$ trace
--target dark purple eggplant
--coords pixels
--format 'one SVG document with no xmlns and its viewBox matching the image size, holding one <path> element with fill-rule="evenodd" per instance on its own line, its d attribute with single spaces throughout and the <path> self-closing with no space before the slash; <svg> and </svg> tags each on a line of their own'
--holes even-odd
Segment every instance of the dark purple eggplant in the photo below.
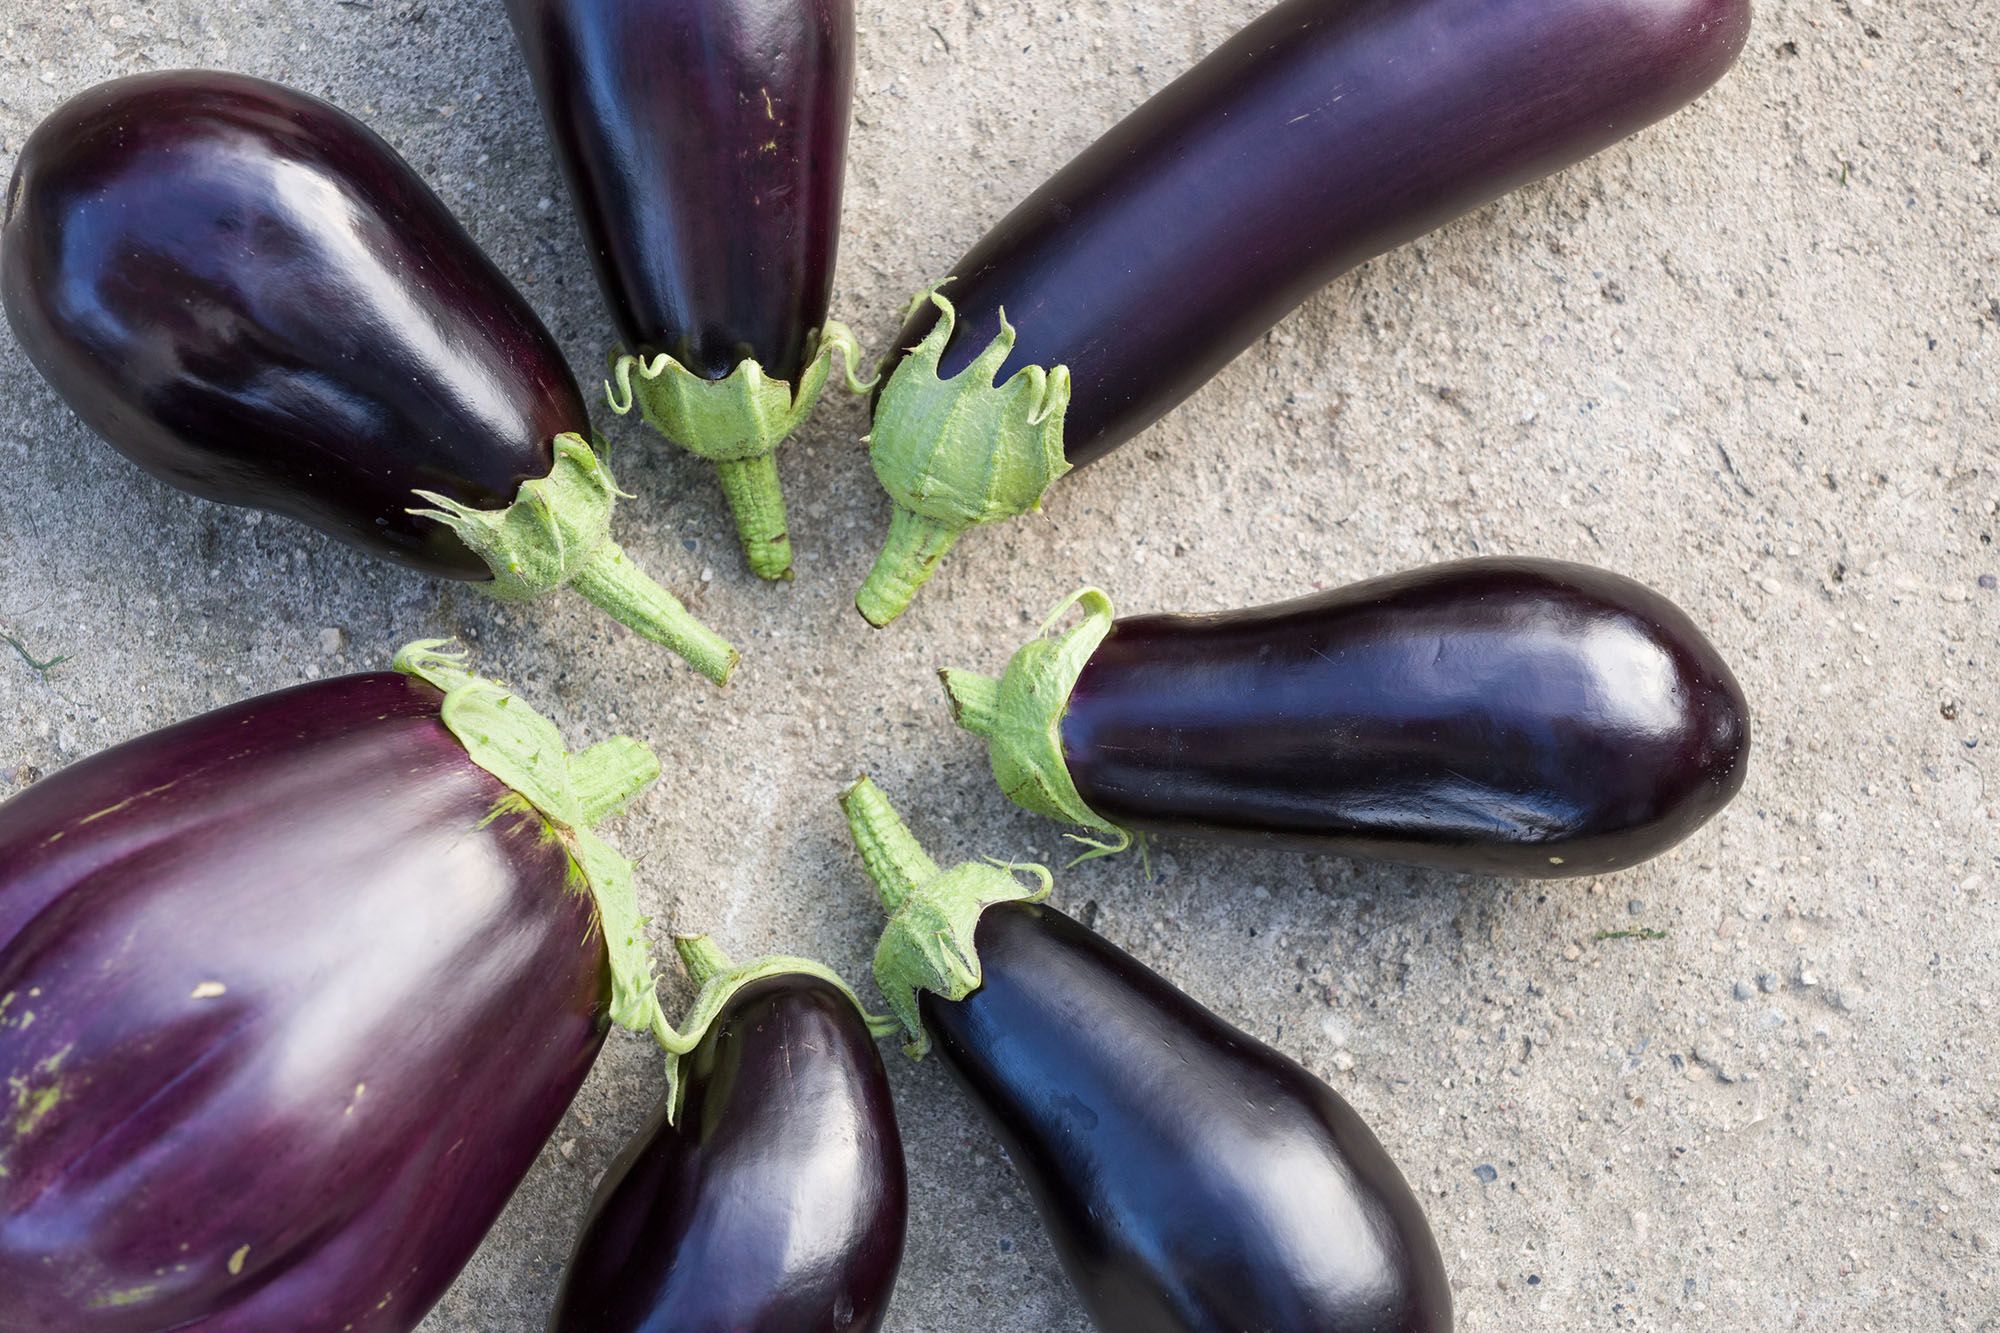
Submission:
<svg viewBox="0 0 2000 1333">
<path fill-rule="evenodd" d="M 850 828 L 891 919 L 876 956 L 876 976 L 920 1056 L 931 1042 L 985 1116 L 1028 1186 L 1056 1251 L 1093 1322 L 1105 1333 L 1443 1333 L 1451 1328 L 1451 1298 L 1441 1256 L 1420 1205 L 1386 1152 L 1352 1108 L 1299 1064 L 1226 1023 L 1105 939 L 1041 902 L 1052 882 L 1043 867 L 968 863 L 943 872 L 921 849 L 878 789 L 864 777 L 842 799 Z M 1013 873 L 1026 870 L 1040 881 L 1030 890 Z"/>
<path fill-rule="evenodd" d="M 608 534 L 617 488 L 588 443 L 589 421 L 575 382 L 546 328 L 406 162 L 367 128 L 327 102 L 258 79 L 212 72 L 171 72 L 114 79 L 65 102 L 27 138 L 15 167 L 0 233 L 0 301 L 28 357 L 86 423 L 148 473 L 202 498 L 286 514 L 372 554 L 521 601 L 566 584 L 720 683 L 737 655 L 631 563 Z"/>
<path fill-rule="evenodd" d="M 876 1333 L 882 1326 L 901 1260 L 907 1219 L 906 1166 L 890 1093 L 871 1022 L 846 984 L 818 964 L 781 956 L 734 967 L 706 937 L 678 938 L 683 964 L 702 988 L 663 1100 L 648 1125 L 606 1175 L 563 1281 L 550 1333 Z"/>
<path fill-rule="evenodd" d="M 1100 850 L 1122 850 L 1136 831 L 1248 840 L 1472 873 L 1540 877 L 1598 874 L 1634 865 L 1679 843 L 1728 803 L 1743 784 L 1751 742 L 1748 704 L 1724 660 L 1683 611 L 1640 583 L 1588 566 L 1537 559 L 1479 559 L 1433 566 L 1265 607 L 1231 613 L 1113 618 L 1109 598 L 1089 588 L 1058 607 L 1043 633 L 1080 602 L 1083 620 L 1055 638 L 1040 637 L 1019 650 L 1001 680 L 948 669 L 942 673 L 960 725 L 987 740 L 1000 787 L 1025 808 L 1113 837 Z"/>
<path fill-rule="evenodd" d="M 551 725 L 429 644 L 398 657 L 400 671 L 327 680 L 260 697 L 136 739 L 65 769 L 0 806 L 0 1326 L 7 1333 L 270 1333 L 397 1333 L 417 1326 L 480 1243 L 589 1071 L 611 1020 L 661 1031 L 627 865 L 589 830 L 658 773 L 645 747 L 620 738 L 570 758 Z"/>
<path fill-rule="evenodd" d="M 614 359 L 613 409 L 627 413 L 636 401 L 647 421 L 675 443 L 714 462 L 752 570 L 766 579 L 791 577 L 791 550 L 774 451 L 813 410 L 840 350 L 853 389 L 859 349 L 847 327 L 827 320 L 836 255 L 854 70 L 854 0 L 508 0 L 508 10 L 546 117 L 622 347 Z"/>
<path fill-rule="evenodd" d="M 1637 131 L 1692 101 L 1728 70 L 1748 34 L 1749 0 L 1284 0 L 1120 123 L 1008 215 L 950 270 L 948 293 L 918 303 L 895 345 L 912 350 L 880 392 L 872 438 L 874 469 L 896 505 L 885 549 L 858 598 L 859 610 L 877 626 L 896 617 L 967 528 L 1035 510 L 1056 478 L 1128 441 L 1177 405 L 1311 294 L 1358 264 Z"/>
</svg>

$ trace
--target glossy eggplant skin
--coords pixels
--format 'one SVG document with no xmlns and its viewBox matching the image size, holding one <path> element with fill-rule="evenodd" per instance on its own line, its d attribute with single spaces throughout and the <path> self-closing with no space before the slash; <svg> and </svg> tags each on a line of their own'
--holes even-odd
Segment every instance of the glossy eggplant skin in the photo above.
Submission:
<svg viewBox="0 0 2000 1333">
<path fill-rule="evenodd" d="M 693 5 L 682 0 L 508 0 L 508 8 L 578 210 L 598 276 L 625 350 L 639 355 L 666 353 L 697 374 L 720 380 L 744 360 L 756 360 L 773 379 L 797 381 L 813 334 L 826 320 L 834 272 L 852 94 L 855 38 L 853 0 L 734 0 Z"/>
<path fill-rule="evenodd" d="M 1044 906 L 1012 902 L 987 909 L 975 932 L 984 981 L 962 1002 L 923 992 L 918 1005 L 937 1052 L 977 1102 L 1027 1184 L 1066 1271 L 1101 1333 L 1440 1333 L 1451 1328 L 1451 1298 L 1442 1260 L 1419 1204 L 1374 1135 L 1347 1104 L 1301 1066 L 1226 1024 L 1138 962 L 1066 915 Z"/>
<path fill-rule="evenodd" d="M 1119 619 L 1078 676 L 1059 730 L 1069 772 L 1088 807 L 1123 828 L 1241 838 L 1467 872 L 1519 876 L 1593 875 L 1631 865 L 1675 845 L 1730 801 L 1745 780 L 1750 717 L 1740 686 L 1714 648 L 1680 608 L 1638 583 L 1601 570 L 1557 561 L 1488 559 L 1438 565 L 1254 610 L 1212 615 L 1157 615 Z"/>
<path fill-rule="evenodd" d="M 1727 71 L 1748 34 L 1749 0 L 1284 0 L 1116 126 L 1010 213 L 949 270 L 959 322 L 942 366 L 946 376 L 959 372 L 997 333 L 1002 308 L 1020 335 L 999 376 L 1031 364 L 1069 367 L 1074 387 L 1063 438 L 1069 461 L 1082 465 L 1123 444 L 1176 406 L 1310 295 L 1358 264 L 1628 136 L 1695 99 Z M 938 317 L 925 302 L 894 343 L 914 348 Z"/>
<path fill-rule="evenodd" d="M 140 75 L 104 83 L 64 103 L 28 137 L 18 160 L 0 233 L 0 294 L 17 338 L 39 370 L 93 430 L 153 475 L 204 498 L 286 514 L 363 549 L 438 576 L 486 581 L 489 567 L 444 526 L 408 513 L 420 488 L 480 509 L 505 509 L 524 482 L 550 474 L 556 434 L 589 432 L 588 412 L 557 346 L 532 311 L 406 162 L 361 123 L 319 99 L 244 75 L 192 71 Z"/>
<path fill-rule="evenodd" d="M 334 678 L 249 701 L 131 741 L 52 776 L 0 807 L 0 1125 L 0 1326 L 4 1333 L 270 1333 L 378 1333 L 414 1329 L 476 1249 L 587 1075 L 606 1032 L 607 962 L 589 896 L 570 885 L 568 857 L 536 814 L 510 813 L 509 791 L 471 759 L 439 719 L 439 691 L 399 674 Z"/>
<path fill-rule="evenodd" d="M 665 1104 L 605 1178 L 564 1281 L 550 1333 L 873 1333 L 881 1328 L 900 1263 L 908 1209 L 904 1157 L 885 1072 L 874 1040 L 849 997 L 819 978 L 792 974 L 755 981 L 735 993 L 683 1067 L 684 1106 L 670 1125 Z"/>
</svg>

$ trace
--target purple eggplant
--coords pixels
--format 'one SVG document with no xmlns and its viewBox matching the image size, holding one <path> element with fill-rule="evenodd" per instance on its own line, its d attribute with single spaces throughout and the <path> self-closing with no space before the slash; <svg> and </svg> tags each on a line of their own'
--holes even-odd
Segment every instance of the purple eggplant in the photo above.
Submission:
<svg viewBox="0 0 2000 1333">
<path fill-rule="evenodd" d="M 705 937 L 677 939 L 684 965 L 702 988 L 665 1096 L 650 1123 L 608 1172 L 567 1270 L 550 1333 L 876 1333 L 882 1326 L 901 1259 L 908 1213 L 902 1144 L 871 1021 L 840 978 L 806 959 L 768 958 L 735 968 Z"/>
<path fill-rule="evenodd" d="M 0 231 L 0 301 L 28 357 L 86 423 L 148 473 L 204 498 L 289 515 L 363 550 L 437 576 L 469 581 L 499 597 L 523 601 L 567 584 L 720 683 L 737 660 L 734 651 L 635 567 L 608 534 L 617 488 L 588 443 L 589 420 L 576 384 L 546 328 L 406 162 L 367 128 L 327 102 L 261 80 L 213 72 L 171 72 L 114 79 L 65 102 L 28 137 L 17 162 Z"/>
<path fill-rule="evenodd" d="M 960 725 L 986 739 L 1000 787 L 1023 807 L 1111 837 L 1099 850 L 1122 850 L 1136 830 L 1246 840 L 1472 873 L 1540 877 L 1600 874 L 1630 866 L 1675 846 L 1727 804 L 1743 784 L 1750 746 L 1749 708 L 1726 663 L 1684 612 L 1640 583 L 1591 567 L 1539 559 L 1479 559 L 1434 566 L 1265 607 L 1222 614 L 1144 616 L 1114 621 L 1108 597 L 1089 588 L 1055 609 L 1044 634 L 1076 604 L 1085 614 L 1070 630 L 1023 646 L 999 680 L 950 669 L 942 673 Z"/>
<path fill-rule="evenodd" d="M 662 1031 L 627 865 L 589 830 L 658 773 L 645 747 L 620 738 L 570 758 L 551 725 L 429 644 L 398 657 L 400 671 L 327 680 L 250 700 L 120 745 L 55 774 L 0 806 L 0 1292 L 0 1328 L 10 1333 L 268 1333 L 378 1333 L 414 1329 L 478 1246 L 590 1070 L 611 1021 Z"/>
<path fill-rule="evenodd" d="M 1120 123 L 1007 216 L 952 268 L 946 291 L 919 301 L 895 346 L 911 350 L 881 391 L 871 440 L 875 470 L 895 504 L 886 547 L 858 597 L 859 610 L 878 626 L 898 616 L 965 529 L 1035 510 L 1056 478 L 1127 441 L 1172 409 L 1310 295 L 1358 264 L 1633 133 L 1692 101 L 1727 71 L 1748 34 L 1749 0 L 1284 0 Z"/>
<path fill-rule="evenodd" d="M 766 579 L 791 577 L 791 546 L 773 452 L 814 408 L 839 350 L 854 391 L 858 347 L 847 327 L 827 320 L 836 255 L 854 72 L 854 0 L 508 0 L 508 8 L 578 212 L 622 348 L 613 358 L 613 408 L 624 414 L 636 403 L 649 423 L 681 447 L 714 462 L 752 570 Z"/>
<path fill-rule="evenodd" d="M 1440 1253 L 1419 1203 L 1379 1142 L 1350 1106 L 1299 1064 L 1220 1020 L 1151 970 L 1068 916 L 1042 905 L 1051 877 L 1042 867 L 971 863 L 944 872 L 925 854 L 876 787 L 864 777 L 842 799 L 851 830 L 891 919 L 876 956 L 877 979 L 920 1056 L 931 1043 L 980 1108 L 1030 1189 L 1052 1242 L 1092 1321 L 1105 1333 L 1443 1333 L 1451 1328 L 1451 1299 Z M 1033 872 L 1040 888 L 1024 887 L 1017 871 Z"/>
</svg>

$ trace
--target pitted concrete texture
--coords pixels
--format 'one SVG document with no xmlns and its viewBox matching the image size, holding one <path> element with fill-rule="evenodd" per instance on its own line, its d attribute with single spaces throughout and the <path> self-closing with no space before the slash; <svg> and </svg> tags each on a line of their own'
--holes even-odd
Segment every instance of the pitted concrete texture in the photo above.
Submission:
<svg viewBox="0 0 2000 1333">
<path fill-rule="evenodd" d="M 405 639 L 458 634 L 583 741 L 626 729 L 659 749 L 668 773 L 613 830 L 661 927 L 710 929 L 732 953 L 814 952 L 861 981 L 878 923 L 833 801 L 863 767 L 900 800 L 937 857 L 1059 858 L 1059 830 L 1002 799 L 975 744 L 952 729 L 932 672 L 944 663 L 994 670 L 1049 604 L 1093 580 L 1128 610 L 1232 608 L 1474 552 L 1539 554 L 1595 562 L 1651 583 L 1685 605 L 1731 660 L 1755 707 L 1755 755 L 1742 797 L 1710 827 L 1658 862 L 1596 882 L 1505 883 L 1171 841 L 1155 849 L 1152 883 L 1128 857 L 1062 873 L 1058 898 L 1205 1003 L 1324 1075 L 1371 1122 L 1431 1211 L 1466 1329 L 2000 1330 L 2000 764 L 2000 418 L 2000 58 L 1979 0 L 1764 0 L 1740 66 L 1692 111 L 1335 283 L 1144 438 L 1058 487 L 1044 517 L 969 538 L 903 623 L 871 632 L 849 606 L 886 522 L 852 399 L 830 404 L 784 455 L 800 561 L 796 585 L 762 586 L 744 571 L 705 466 L 600 410 L 624 486 L 623 542 L 747 655 L 738 684 L 721 694 L 572 598 L 518 610 L 372 562 L 296 525 L 200 503 L 147 479 L 86 433 L 8 341 L 0 349 L 0 626 L 48 671 L 0 645 L 0 792 L 141 731 L 296 680 L 381 666 Z M 498 0 L 3 0 L 0 13 L 0 128 L 6 157 L 61 98 L 107 76 L 164 67 L 227 66 L 292 83 L 353 109 L 414 161 L 557 331 L 581 376 L 597 374 L 608 329 Z M 1265 0 L 939 0 L 866 4 L 838 312 L 879 348 L 906 298 L 1052 170 L 1262 8 Z M 1081 1333 L 1087 1327 L 1009 1165 L 940 1069 L 891 1057 L 914 1186 L 908 1257 L 889 1327 L 897 1333 Z M 591 1189 L 662 1088 L 655 1052 L 618 1038 L 488 1243 L 425 1327 L 431 1333 L 539 1330 Z"/>
</svg>

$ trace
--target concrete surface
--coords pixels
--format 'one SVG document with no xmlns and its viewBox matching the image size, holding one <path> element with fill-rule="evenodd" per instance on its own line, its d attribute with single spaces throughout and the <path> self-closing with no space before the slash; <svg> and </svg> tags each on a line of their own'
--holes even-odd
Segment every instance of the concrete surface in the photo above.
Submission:
<svg viewBox="0 0 2000 1333">
<path fill-rule="evenodd" d="M 1222 1013 L 1308 1062 L 1370 1120 L 1429 1205 L 1468 1329 L 2000 1329 L 2000 1067 L 1991 984 L 2000 968 L 2000 514 L 2000 182 L 2000 58 L 1980 0 L 1766 0 L 1739 69 L 1692 112 L 1337 283 L 1146 438 L 1058 490 L 1045 519 L 970 540 L 904 623 L 874 634 L 848 608 L 885 519 L 849 401 L 825 410 L 785 458 L 803 564 L 795 587 L 761 587 L 741 570 L 717 494 L 698 466 L 615 419 L 627 546 L 747 652 L 741 682 L 724 696 L 573 601 L 517 612 L 367 561 L 300 527 L 205 505 L 151 482 L 86 435 L 10 344 L 0 350 L 0 629 L 60 664 L 40 675 L 0 645 L 0 791 L 154 726 L 297 679 L 379 666 L 408 637 L 458 633 L 585 740 L 626 728 L 658 747 L 670 774 L 616 830 L 663 925 L 710 928 L 735 952 L 811 950 L 860 979 L 876 923 L 832 800 L 863 765 L 902 801 L 937 855 L 1057 856 L 1057 829 L 1004 803 L 974 746 L 950 728 L 931 671 L 942 662 L 994 669 L 1044 607 L 1087 578 L 1132 610 L 1236 607 L 1475 551 L 1591 560 L 1650 582 L 1685 604 L 1731 658 L 1756 708 L 1756 757 L 1742 798 L 1674 855 L 1610 880 L 1543 885 L 1485 882 L 1331 860 L 1167 844 L 1150 885 L 1130 859 L 1063 874 L 1059 899 Z M 222 65 L 292 82 L 358 111 L 416 162 L 543 312 L 585 374 L 598 365 L 605 325 L 497 0 L 4 0 L 0 5 L 0 128 L 6 155 L 60 98 L 106 76 L 158 67 Z M 1264 0 L 937 0 L 867 5 L 839 311 L 879 346 L 904 298 L 1071 153 L 1262 8 Z M 1019 1186 L 940 1070 L 895 1059 L 915 1208 L 894 1333 L 1078 1333 L 1085 1328 Z M 618 1039 L 490 1241 L 427 1330 L 536 1330 L 593 1183 L 660 1089 L 654 1053 Z M 1599 938 L 1633 926 L 1667 932 L 1656 941 Z"/>
</svg>

